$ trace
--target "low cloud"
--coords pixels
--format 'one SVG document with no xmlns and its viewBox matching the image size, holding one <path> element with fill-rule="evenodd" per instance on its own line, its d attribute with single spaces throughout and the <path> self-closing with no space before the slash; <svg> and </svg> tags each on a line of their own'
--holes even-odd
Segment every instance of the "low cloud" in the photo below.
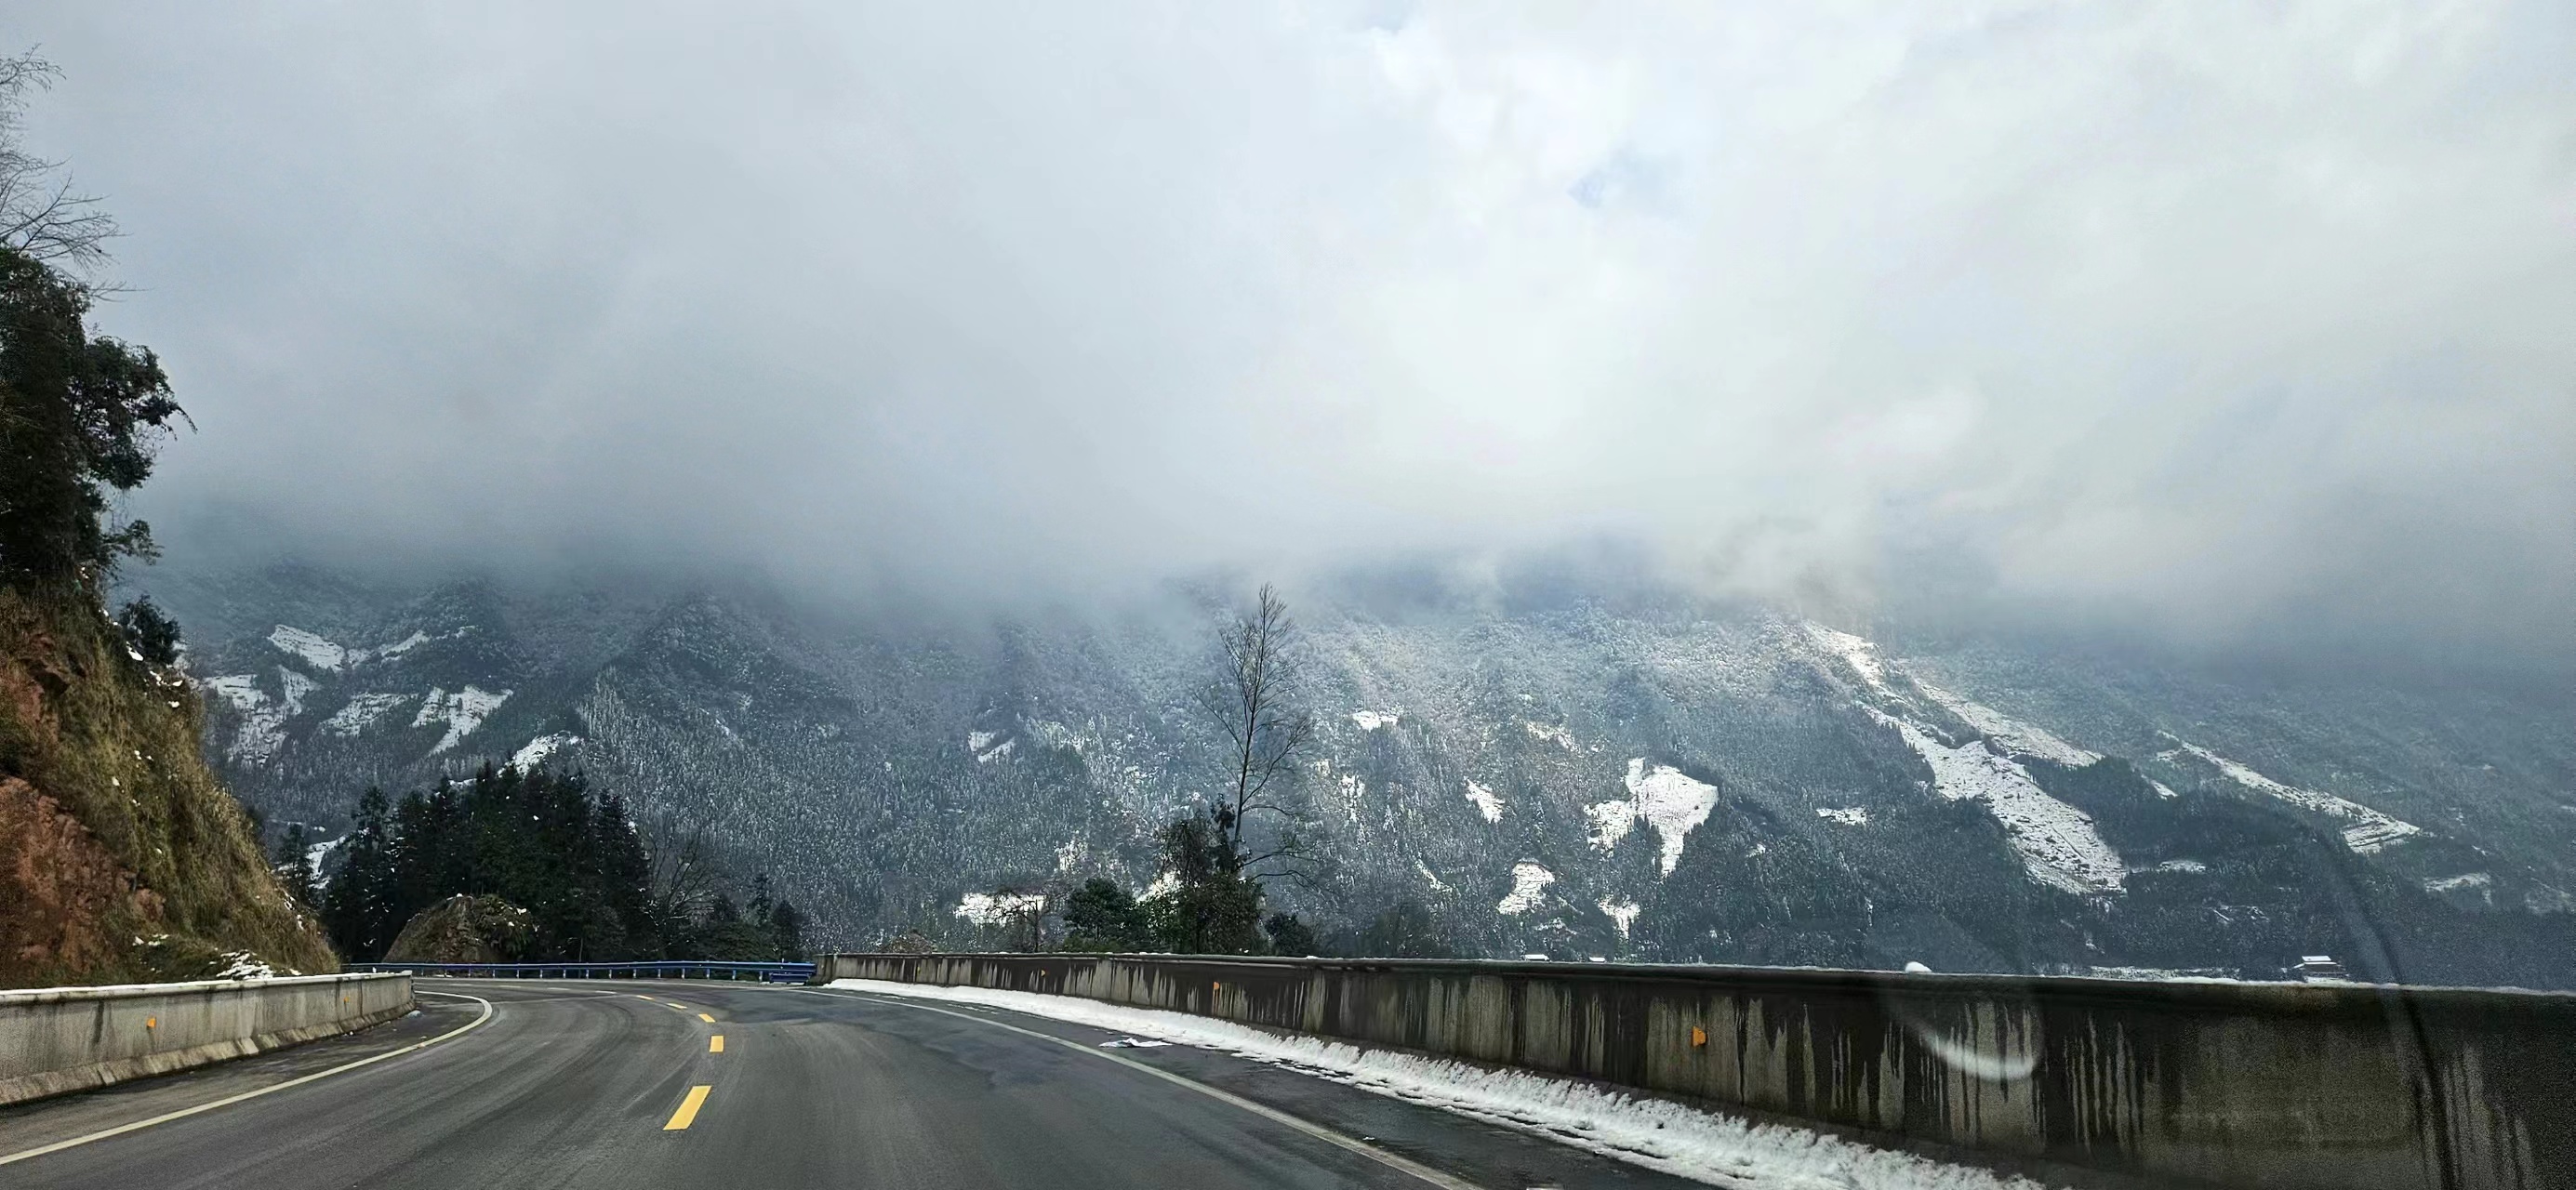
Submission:
<svg viewBox="0 0 2576 1190">
<path fill-rule="evenodd" d="M 813 584 L 995 591 L 1078 589 L 1210 566 L 1309 567 L 1420 550 L 1513 550 L 1601 534 L 1653 543 L 1674 570 L 1714 589 L 2044 608 L 2213 641 L 2273 636 L 2566 662 L 2576 649 L 2576 152 L 2576 19 L 2561 4 L 1929 5 L 1846 19 L 1795 5 L 1620 6 L 1504 21 L 1444 5 L 1050 6 L 985 20 L 939 6 L 749 5 L 709 14 L 618 5 L 418 9 L 278 4 L 258 17 L 91 1 L 40 8 L 13 31 L 65 68 L 30 135 L 110 198 L 126 229 L 105 327 L 161 349 L 203 432 L 175 446 L 142 510 L 173 526 L 208 508 L 253 515 L 304 548 L 527 559 L 583 552 L 763 569 Z"/>
</svg>

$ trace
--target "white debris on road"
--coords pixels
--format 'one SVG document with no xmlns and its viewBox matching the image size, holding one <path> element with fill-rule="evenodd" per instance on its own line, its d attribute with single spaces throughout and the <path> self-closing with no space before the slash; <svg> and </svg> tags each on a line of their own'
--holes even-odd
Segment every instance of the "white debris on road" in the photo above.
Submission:
<svg viewBox="0 0 2576 1190">
<path fill-rule="evenodd" d="M 1591 1083 L 1308 1037 L 1285 1036 L 1206 1017 L 1027 992 L 841 979 L 829 987 L 926 1001 L 985 1005 L 1107 1030 L 1131 1038 L 1153 1038 L 1224 1052 L 1519 1131 L 1658 1172 L 1737 1190 L 2039 1190 L 2043 1184 L 1983 1169 L 1948 1164 L 1800 1128 L 1751 1122 L 1663 1100 L 1633 1096 Z"/>
</svg>

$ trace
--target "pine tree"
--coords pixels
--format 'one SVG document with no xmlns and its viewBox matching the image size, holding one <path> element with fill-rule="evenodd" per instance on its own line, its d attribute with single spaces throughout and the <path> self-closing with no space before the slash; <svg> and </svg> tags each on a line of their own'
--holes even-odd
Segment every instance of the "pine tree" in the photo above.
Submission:
<svg viewBox="0 0 2576 1190">
<path fill-rule="evenodd" d="M 1106 878 L 1091 878 L 1069 896 L 1064 916 L 1066 929 L 1065 946 L 1072 951 L 1121 952 L 1141 950 L 1153 943 L 1152 923 L 1147 912 L 1124 888 Z"/>
<path fill-rule="evenodd" d="M 341 870 L 325 895 L 324 920 L 331 941 L 343 956 L 354 961 L 372 961 L 381 956 L 406 918 L 396 918 L 398 873 L 394 867 L 390 838 L 391 827 L 388 802 L 382 791 L 371 786 L 362 797 Z"/>
<path fill-rule="evenodd" d="M 309 909 L 319 908 L 321 893 L 311 859 L 311 844 L 309 832 L 302 823 L 291 824 L 283 835 L 275 854 L 275 865 L 281 880 L 298 904 Z"/>
</svg>

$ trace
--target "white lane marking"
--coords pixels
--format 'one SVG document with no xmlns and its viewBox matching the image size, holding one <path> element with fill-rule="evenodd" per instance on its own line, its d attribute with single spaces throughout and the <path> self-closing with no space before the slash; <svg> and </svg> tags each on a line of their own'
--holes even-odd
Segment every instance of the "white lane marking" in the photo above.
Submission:
<svg viewBox="0 0 2576 1190">
<path fill-rule="evenodd" d="M 469 995 L 416 989 L 416 994 L 445 996 L 476 1001 L 484 1010 L 475 1020 L 449 1032 L 404 1047 L 282 1082 L 138 1121 L 14 1153 L 0 1156 L 0 1165 L 6 1165 L 184 1118 L 422 1050 L 461 1035 L 487 1022 L 495 1012 L 491 1002 Z"/>
<path fill-rule="evenodd" d="M 1449 1190 L 1483 1190 L 1475 1184 L 1314 1123 L 1195 1080 L 1079 1042 L 1016 1026 L 996 1019 L 905 1000 L 796 987 L 805 993 L 905 1007 L 947 1015 L 1020 1034 L 1124 1066 L 1191 1090 L 1363 1156 L 1418 1179 Z"/>
</svg>

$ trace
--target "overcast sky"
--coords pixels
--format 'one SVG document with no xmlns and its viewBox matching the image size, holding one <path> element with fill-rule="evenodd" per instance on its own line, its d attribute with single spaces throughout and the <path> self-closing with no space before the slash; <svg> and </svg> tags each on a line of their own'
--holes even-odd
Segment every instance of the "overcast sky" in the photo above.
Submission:
<svg viewBox="0 0 2576 1190">
<path fill-rule="evenodd" d="M 64 71 L 28 122 L 32 149 L 67 160 L 124 224 L 104 328 L 160 349 L 202 431 L 174 445 L 144 509 L 175 529 L 196 508 L 248 509 L 294 543 L 544 556 L 569 544 L 764 568 L 823 583 L 1055 590 L 1230 563 L 1284 569 L 1426 549 L 1515 549 L 1604 533 L 1650 541 L 1678 573 L 1720 590 L 1954 591 L 2224 640 L 2289 630 L 2569 659 L 2576 640 L 2576 6 L 2533 4 L 1586 4 L 1492 12 L 1442 4 L 134 4 L 14 3 L 0 31 Z"/>
</svg>

